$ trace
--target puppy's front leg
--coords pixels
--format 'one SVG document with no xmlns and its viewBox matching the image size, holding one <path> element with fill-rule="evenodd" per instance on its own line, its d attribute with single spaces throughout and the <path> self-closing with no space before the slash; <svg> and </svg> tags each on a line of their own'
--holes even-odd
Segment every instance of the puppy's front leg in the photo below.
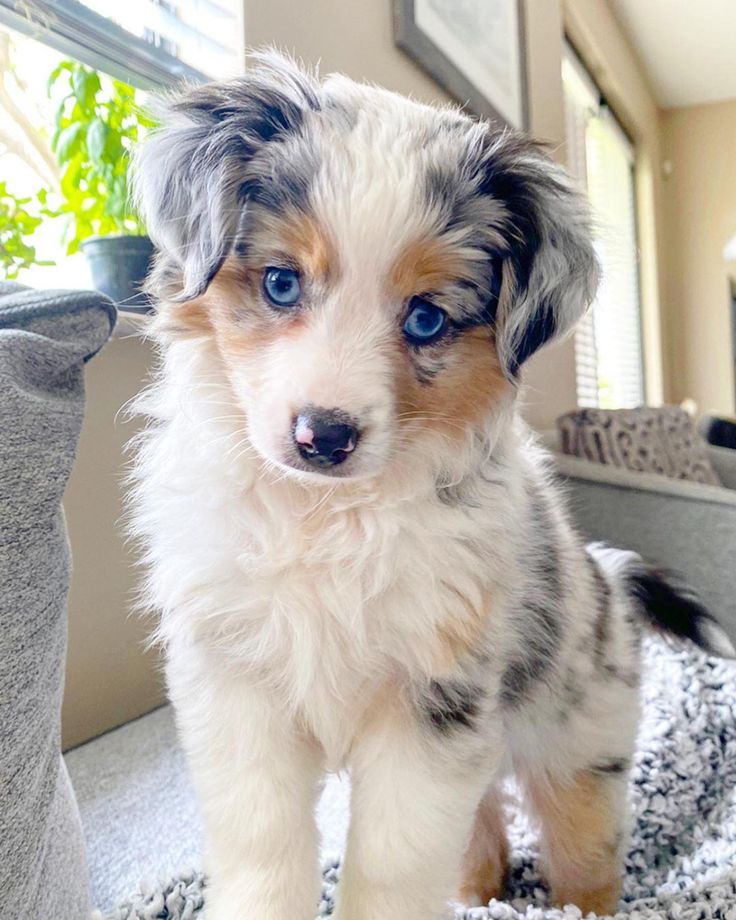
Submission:
<svg viewBox="0 0 736 920">
<path fill-rule="evenodd" d="M 500 732 L 487 715 L 477 721 L 466 712 L 456 712 L 457 718 L 436 719 L 419 705 L 397 699 L 378 707 L 381 711 L 371 721 L 351 754 L 352 780 L 351 823 L 345 863 L 337 893 L 336 919 L 344 920 L 438 920 L 448 915 L 447 901 L 459 892 L 462 863 L 470 840 L 475 815 L 483 794 L 495 776 L 501 756 Z"/>
<path fill-rule="evenodd" d="M 265 693 L 241 681 L 210 673 L 199 682 L 170 680 L 178 721 L 189 758 L 205 827 L 208 884 L 206 892 L 206 920 L 314 920 L 319 899 L 318 839 L 314 816 L 321 766 L 318 750 L 273 705 Z"/>
</svg>

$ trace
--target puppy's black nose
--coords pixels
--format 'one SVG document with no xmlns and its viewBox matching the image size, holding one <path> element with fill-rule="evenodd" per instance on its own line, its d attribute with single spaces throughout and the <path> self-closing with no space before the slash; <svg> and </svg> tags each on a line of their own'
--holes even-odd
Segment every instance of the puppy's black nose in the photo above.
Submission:
<svg viewBox="0 0 736 920">
<path fill-rule="evenodd" d="M 339 410 L 329 410 L 316 408 L 302 411 L 296 419 L 294 427 L 294 440 L 302 458 L 316 467 L 330 467 L 344 462 L 355 449 L 359 435 L 357 428 L 350 417 Z"/>
</svg>

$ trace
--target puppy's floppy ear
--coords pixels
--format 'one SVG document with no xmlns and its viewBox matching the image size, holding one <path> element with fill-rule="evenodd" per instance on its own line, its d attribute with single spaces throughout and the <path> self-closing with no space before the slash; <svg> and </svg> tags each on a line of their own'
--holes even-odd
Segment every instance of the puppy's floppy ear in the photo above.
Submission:
<svg viewBox="0 0 736 920">
<path fill-rule="evenodd" d="M 187 301 L 201 294 L 220 268 L 233 243 L 250 182 L 247 167 L 262 146 L 301 129 L 306 112 L 319 109 L 318 83 L 289 59 L 273 52 L 254 55 L 256 67 L 243 77 L 224 83 L 215 83 L 193 88 L 178 97 L 162 101 L 158 114 L 161 127 L 149 136 L 138 150 L 134 162 L 134 187 L 137 206 L 159 253 L 152 287 L 172 301 Z"/>
<path fill-rule="evenodd" d="M 583 195 L 575 189 L 568 175 L 547 157 L 538 145 L 514 135 L 507 134 L 496 138 L 485 148 L 482 171 L 482 192 L 503 203 L 505 216 L 503 223 L 504 249 L 495 258 L 497 301 L 495 311 L 497 348 L 506 373 L 514 378 L 523 363 L 545 343 L 568 332 L 584 314 L 594 298 L 599 278 L 599 268 L 593 247 L 589 206 Z"/>
</svg>

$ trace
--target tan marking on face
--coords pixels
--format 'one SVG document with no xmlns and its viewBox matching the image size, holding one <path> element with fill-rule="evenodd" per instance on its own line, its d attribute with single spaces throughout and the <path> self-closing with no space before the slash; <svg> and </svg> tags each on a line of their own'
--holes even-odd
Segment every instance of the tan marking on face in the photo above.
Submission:
<svg viewBox="0 0 736 920">
<path fill-rule="evenodd" d="M 236 257 L 230 256 L 213 279 L 206 293 L 199 299 L 208 317 L 213 336 L 226 369 L 239 373 L 247 366 L 253 377 L 254 381 L 265 349 L 276 341 L 296 335 L 306 322 L 299 314 L 278 316 L 264 303 L 260 291 L 262 271 L 244 266 Z"/>
<path fill-rule="evenodd" d="M 444 363 L 433 380 L 426 384 L 419 383 L 410 355 L 406 355 L 397 375 L 399 424 L 404 427 L 415 428 L 412 418 L 422 419 L 421 425 L 443 434 L 451 439 L 462 440 L 468 427 L 476 426 L 487 418 L 493 407 L 512 394 L 512 386 L 504 376 L 491 334 L 487 327 L 480 326 L 467 330 L 457 339 L 438 350 L 438 360 Z"/>
<path fill-rule="evenodd" d="M 335 275 L 337 268 L 336 256 L 327 236 L 314 217 L 298 212 L 280 216 L 264 212 L 257 216 L 245 259 L 231 253 L 213 279 L 207 291 L 196 302 L 198 312 L 206 316 L 226 366 L 233 370 L 243 367 L 243 361 L 252 361 L 252 367 L 257 375 L 258 359 L 268 345 L 299 334 L 307 320 L 300 312 L 278 314 L 265 302 L 261 289 L 263 270 L 269 266 L 291 265 L 300 272 L 306 290 L 311 283 L 322 284 Z"/>
<path fill-rule="evenodd" d="M 284 244 L 297 261 L 303 272 L 313 279 L 324 282 L 336 273 L 337 265 L 336 255 L 325 232 L 315 219 L 307 215 L 300 215 L 293 220 L 288 220 L 284 227 L 283 240 Z"/>
<path fill-rule="evenodd" d="M 336 276 L 338 269 L 337 255 L 327 233 L 314 216 L 299 211 L 291 211 L 286 213 L 274 214 L 266 212 L 258 214 L 250 234 L 246 259 L 248 266 L 262 269 L 269 265 L 279 266 L 285 263 L 299 269 L 306 280 L 310 279 L 322 283 Z"/>
<path fill-rule="evenodd" d="M 437 290 L 449 282 L 471 278 L 468 263 L 453 246 L 435 237 L 427 237 L 413 243 L 406 248 L 394 265 L 390 273 L 391 293 L 402 301 L 413 296 Z"/>
<path fill-rule="evenodd" d="M 472 837 L 464 858 L 460 897 L 461 903 L 470 904 L 476 899 L 485 906 L 493 898 L 499 899 L 503 897 L 508 870 L 509 858 L 509 847 L 506 829 L 506 824 L 499 791 L 493 789 L 483 799 L 476 814 Z"/>
<path fill-rule="evenodd" d="M 163 335 L 175 338 L 185 338 L 207 336 L 212 334 L 212 328 L 205 300 L 201 297 L 194 300 L 183 303 L 162 302 L 158 308 L 155 323 L 155 330 Z"/>
<path fill-rule="evenodd" d="M 567 783 L 551 777 L 528 783 L 530 801 L 541 823 L 544 855 L 555 904 L 561 906 L 570 903 L 577 905 L 584 914 L 593 911 L 600 914 L 614 913 L 620 895 L 622 867 L 617 845 L 622 826 L 621 815 L 617 813 L 611 780 L 581 770 Z"/>
</svg>

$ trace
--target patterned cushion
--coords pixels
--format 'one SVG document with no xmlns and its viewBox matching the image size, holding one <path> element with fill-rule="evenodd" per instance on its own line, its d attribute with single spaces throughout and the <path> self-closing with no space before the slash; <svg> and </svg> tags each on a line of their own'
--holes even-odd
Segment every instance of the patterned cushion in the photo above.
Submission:
<svg viewBox="0 0 736 920">
<path fill-rule="evenodd" d="M 705 443 L 697 432 L 689 414 L 678 407 L 670 406 L 659 408 L 642 408 L 627 410 L 582 409 L 561 416 L 556 423 L 560 432 L 563 453 L 594 462 L 622 467 L 637 472 L 657 473 L 671 478 L 688 480 L 715 485 L 721 484 L 710 462 Z"/>
</svg>

